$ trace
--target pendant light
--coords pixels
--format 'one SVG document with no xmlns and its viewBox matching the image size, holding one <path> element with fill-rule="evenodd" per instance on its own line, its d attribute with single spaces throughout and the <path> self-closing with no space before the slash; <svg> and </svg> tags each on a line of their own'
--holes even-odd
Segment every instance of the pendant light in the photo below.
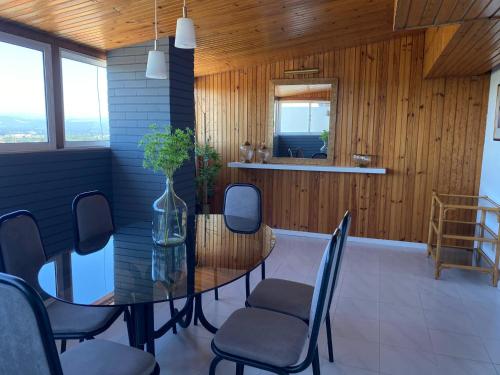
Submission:
<svg viewBox="0 0 500 375">
<path fill-rule="evenodd" d="M 167 69 L 164 52 L 157 49 L 158 41 L 157 18 L 157 4 L 156 0 L 154 2 L 155 15 L 154 16 L 155 39 L 154 44 L 154 50 L 149 51 L 148 56 L 146 72 L 146 77 L 154 79 L 167 79 Z"/>
<path fill-rule="evenodd" d="M 183 7 L 183 17 L 177 19 L 176 33 L 175 40 L 175 47 L 183 49 L 192 49 L 196 48 L 196 41 L 194 24 L 192 20 L 187 15 L 187 11 L 186 0 L 184 0 Z"/>
</svg>

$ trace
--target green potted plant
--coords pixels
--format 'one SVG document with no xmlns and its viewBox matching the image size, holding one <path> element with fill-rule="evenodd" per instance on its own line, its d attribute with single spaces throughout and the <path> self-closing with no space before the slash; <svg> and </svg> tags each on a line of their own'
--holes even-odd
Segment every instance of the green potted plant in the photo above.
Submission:
<svg viewBox="0 0 500 375">
<path fill-rule="evenodd" d="M 210 213 L 210 200 L 215 192 L 215 187 L 217 178 L 222 167 L 222 164 L 220 155 L 214 147 L 210 143 L 210 139 L 208 139 L 204 145 L 197 143 L 195 147 L 195 153 L 197 157 L 197 175 L 196 179 L 197 187 L 197 201 L 201 212 L 206 213 Z"/>
<path fill-rule="evenodd" d="M 164 174 L 166 178 L 166 186 L 165 191 L 153 204 L 153 226 L 152 235 L 155 243 L 162 246 L 174 245 L 184 242 L 186 235 L 187 213 L 187 206 L 185 202 L 175 194 L 173 186 L 173 178 L 174 172 L 182 166 L 191 156 L 191 152 L 194 147 L 193 136 L 193 131 L 187 127 L 185 130 L 178 129 L 172 130 L 168 125 L 164 129 L 160 129 L 155 125 L 150 125 L 151 133 L 144 135 L 139 144 L 144 150 L 144 154 L 143 167 Z"/>
<path fill-rule="evenodd" d="M 321 133 L 319 138 L 323 141 L 323 145 L 320 149 L 320 152 L 327 154 L 328 150 L 329 130 L 323 130 Z"/>
</svg>

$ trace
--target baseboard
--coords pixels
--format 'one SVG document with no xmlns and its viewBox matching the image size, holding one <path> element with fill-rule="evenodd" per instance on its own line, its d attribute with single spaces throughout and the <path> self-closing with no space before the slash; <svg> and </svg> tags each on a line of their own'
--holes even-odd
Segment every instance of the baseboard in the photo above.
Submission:
<svg viewBox="0 0 500 375">
<path fill-rule="evenodd" d="M 394 247 L 398 247 L 413 248 L 418 249 L 425 250 L 427 245 L 423 243 L 412 242 L 381 239 L 370 238 L 349 236 L 348 242 L 355 243 L 376 245 Z M 272 229 L 277 234 L 290 236 L 305 237 L 321 239 L 329 239 L 331 235 L 322 233 L 289 230 L 279 229 Z"/>
</svg>

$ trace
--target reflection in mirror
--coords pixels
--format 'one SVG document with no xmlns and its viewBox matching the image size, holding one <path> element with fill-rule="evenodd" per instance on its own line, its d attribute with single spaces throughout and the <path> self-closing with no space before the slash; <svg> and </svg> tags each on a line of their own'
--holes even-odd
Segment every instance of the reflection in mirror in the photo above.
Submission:
<svg viewBox="0 0 500 375">
<path fill-rule="evenodd" d="M 330 127 L 330 116 L 332 89 L 332 83 L 295 84 L 275 84 L 274 89 L 274 118 L 273 157 L 303 158 L 326 159 L 328 155 L 328 135 Z"/>
</svg>

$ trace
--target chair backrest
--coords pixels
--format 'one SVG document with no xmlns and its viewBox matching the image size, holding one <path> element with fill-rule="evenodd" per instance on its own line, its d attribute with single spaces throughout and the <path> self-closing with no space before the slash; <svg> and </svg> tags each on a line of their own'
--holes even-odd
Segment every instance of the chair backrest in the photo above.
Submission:
<svg viewBox="0 0 500 375">
<path fill-rule="evenodd" d="M 340 272 L 343 258 L 345 251 L 344 251 L 350 228 L 351 220 L 351 215 L 349 211 L 346 211 L 342 220 L 338 228 L 341 234 L 340 237 L 340 242 L 338 252 L 338 258 L 336 263 L 334 266 L 334 280 L 336 281 L 339 276 L 340 276 Z M 335 281 L 334 286 L 331 291 L 328 302 L 328 311 L 330 308 L 333 297 L 337 284 Z"/>
<path fill-rule="evenodd" d="M 319 152 L 317 153 L 316 153 L 312 155 L 312 159 L 327 159 L 328 155 L 325 153 Z"/>
<path fill-rule="evenodd" d="M 2 335 L 0 342 L 0 374 L 26 374 L 49 375 L 62 375 L 62 370 L 48 316 L 42 301 L 34 289 L 21 279 L 6 274 L 0 273 L 0 323 L 0 331 Z"/>
<path fill-rule="evenodd" d="M 21 278 L 38 291 L 42 292 L 38 282 L 38 272 L 41 267 L 46 261 L 46 257 L 37 223 L 33 215 L 29 211 L 21 210 L 4 215 L 0 219 L 0 272 L 4 272 Z"/>
<path fill-rule="evenodd" d="M 255 185 L 251 184 L 236 183 L 228 185 L 225 191 L 224 200 L 223 211 L 226 223 L 229 229 L 243 233 L 254 233 L 260 228 L 262 220 L 262 207 L 261 192 Z"/>
<path fill-rule="evenodd" d="M 90 240 L 113 233 L 114 227 L 110 203 L 104 194 L 98 191 L 91 191 L 77 195 L 73 201 L 72 206 L 74 233 L 75 248 L 79 248 L 78 243 Z"/>
</svg>

